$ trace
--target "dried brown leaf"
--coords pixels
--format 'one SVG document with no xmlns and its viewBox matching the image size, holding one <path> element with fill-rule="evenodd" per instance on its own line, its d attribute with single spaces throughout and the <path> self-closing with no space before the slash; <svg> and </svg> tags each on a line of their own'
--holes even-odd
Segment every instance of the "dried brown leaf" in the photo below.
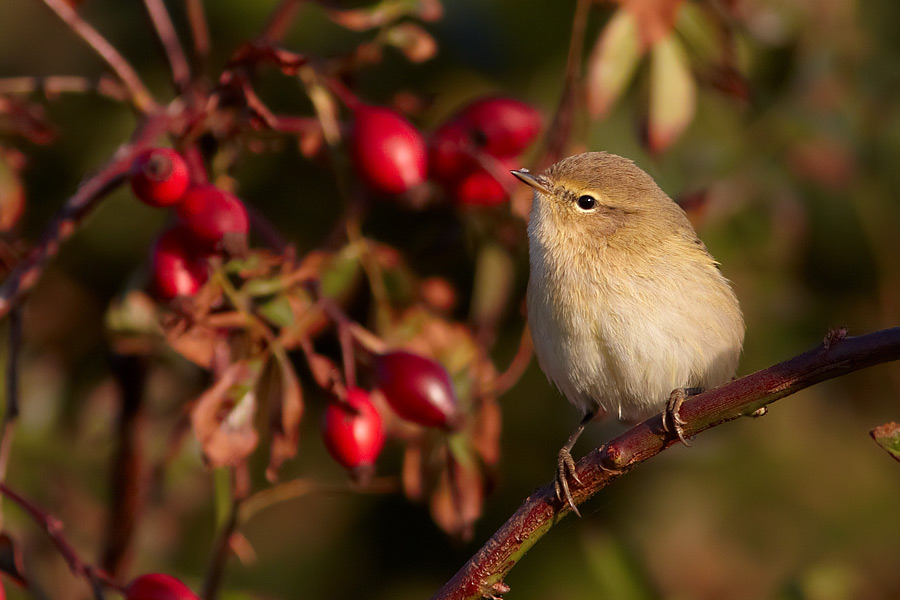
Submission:
<svg viewBox="0 0 900 600">
<path fill-rule="evenodd" d="M 9 231 L 16 225 L 24 211 L 25 205 L 25 194 L 23 185 L 14 161 L 8 159 L 0 147 L 0 231 Z"/>
<path fill-rule="evenodd" d="M 403 22 L 392 27 L 387 31 L 385 39 L 387 43 L 401 50 L 412 63 L 421 63 L 431 59 L 436 55 L 438 47 L 434 38 L 423 28 L 415 23 Z"/>
<path fill-rule="evenodd" d="M 891 457 L 900 462 L 900 424 L 893 422 L 888 422 L 873 429 L 870 433 L 871 436 Z"/>
<path fill-rule="evenodd" d="M 496 399 L 491 397 L 484 397 L 481 401 L 476 415 L 471 421 L 473 429 L 472 434 L 472 444 L 483 462 L 487 465 L 494 466 L 498 464 L 500 456 L 500 439 L 502 427 L 502 414 Z"/>
<path fill-rule="evenodd" d="M 226 368 L 217 382 L 197 399 L 191 412 L 192 427 L 208 461 L 213 467 L 232 466 L 242 463 L 256 447 L 259 437 L 252 424 L 256 409 L 255 387 L 262 365 L 257 361 L 237 361 Z"/>
<path fill-rule="evenodd" d="M 463 540 L 470 540 L 474 532 L 474 524 L 482 512 L 484 496 L 483 481 L 480 470 L 476 464 L 469 464 L 450 459 L 445 470 L 441 474 L 438 484 L 431 497 L 430 506 L 432 517 L 438 526 L 448 534 Z"/>
<path fill-rule="evenodd" d="M 410 499 L 416 501 L 421 500 L 424 495 L 423 450 L 421 445 L 417 443 L 408 443 L 405 447 L 401 477 L 404 494 Z"/>
<path fill-rule="evenodd" d="M 277 481 L 279 468 L 288 459 L 292 458 L 296 455 L 299 441 L 299 426 L 304 410 L 301 385 L 287 356 L 282 353 L 276 360 L 280 375 L 277 391 L 270 400 L 270 427 L 272 435 L 269 465 L 266 471 L 266 476 L 271 483 Z"/>
<path fill-rule="evenodd" d="M 671 34 L 673 30 L 678 12 L 684 0 L 619 0 L 620 6 L 634 16 L 639 33 L 642 50 L 646 50 Z"/>
</svg>

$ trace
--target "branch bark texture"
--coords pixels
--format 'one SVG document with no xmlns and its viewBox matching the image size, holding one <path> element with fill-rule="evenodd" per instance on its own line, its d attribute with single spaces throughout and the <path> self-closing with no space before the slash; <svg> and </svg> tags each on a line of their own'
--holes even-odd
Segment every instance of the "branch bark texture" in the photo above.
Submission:
<svg viewBox="0 0 900 600">
<path fill-rule="evenodd" d="M 847 337 L 845 329 L 829 333 L 821 345 L 793 358 L 688 399 L 679 412 L 685 421 L 684 432 L 690 436 L 743 416 L 750 416 L 775 401 L 819 382 L 870 366 L 900 359 L 900 327 L 856 337 Z M 499 597 L 510 588 L 502 582 L 505 576 L 525 553 L 555 524 L 572 511 L 556 500 L 553 483 L 549 482 L 534 492 L 476 554 L 433 596 L 432 600 L 455 600 Z M 577 463 L 576 472 L 583 485 L 573 488 L 575 504 L 581 504 L 600 490 L 638 465 L 678 442 L 677 438 L 663 430 L 660 416 L 655 416 L 637 425 L 600 448 L 593 450 Z"/>
</svg>

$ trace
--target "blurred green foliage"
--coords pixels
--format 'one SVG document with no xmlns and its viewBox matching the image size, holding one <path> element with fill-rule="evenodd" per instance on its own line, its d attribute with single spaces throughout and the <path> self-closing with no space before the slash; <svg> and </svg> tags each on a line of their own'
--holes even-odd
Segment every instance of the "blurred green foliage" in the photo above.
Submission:
<svg viewBox="0 0 900 600">
<path fill-rule="evenodd" d="M 675 146 L 656 159 L 641 149 L 637 125 L 647 95 L 639 79 L 608 119 L 580 127 L 578 143 L 632 157 L 674 197 L 705 188 L 709 197 L 697 229 L 736 286 L 748 326 L 742 375 L 813 347 L 830 327 L 846 325 L 851 335 L 897 325 L 900 320 L 900 169 L 900 4 L 894 0 L 738 0 L 739 61 L 753 94 L 745 106 L 709 88 L 701 88 L 696 119 Z M 583 520 L 569 519 L 549 533 L 509 576 L 510 599 L 665 598 L 679 599 L 760 598 L 827 600 L 900 597 L 900 466 L 870 440 L 868 430 L 900 415 L 900 368 L 890 364 L 825 383 L 774 404 L 766 418 L 736 422 L 703 434 L 691 449 L 675 448 L 635 471 L 585 505 Z M 448 540 L 433 524 L 425 508 L 392 494 L 313 493 L 261 512 L 241 529 L 254 551 L 254 562 L 229 561 L 223 599 L 321 597 L 396 600 L 429 597 L 536 488 L 552 477 L 557 450 L 579 417 L 532 364 L 522 380 L 501 398 L 504 421 L 499 479 L 470 543 Z M 101 318 L 108 300 L 140 277 L 148 247 L 164 218 L 133 201 L 124 189 L 113 194 L 60 253 L 27 303 L 21 411 L 7 481 L 64 521 L 68 535 L 86 559 L 95 560 L 103 533 L 116 407 L 107 365 Z M 574 4 L 519 0 L 447 0 L 443 19 L 425 26 L 438 39 L 438 57 L 416 66 L 392 52 L 360 76 L 356 88 L 365 98 L 385 102 L 400 88 L 434 99 L 420 124 L 432 128 L 469 97 L 496 91 L 526 99 L 552 114 L 559 99 Z M 33 240 L 83 176 L 102 162 L 129 133 L 135 121 L 129 111 L 101 97 L 66 95 L 45 104 L 59 135 L 52 145 L 22 147 L 28 156 L 25 232 Z M 203 468 L 197 444 L 189 437 L 146 506 L 135 536 L 132 573 L 166 570 L 199 588 L 214 534 L 213 476 Z M 286 141 L 280 151 L 244 156 L 235 175 L 243 197 L 271 218 L 302 252 L 316 247 L 342 210 L 333 177 Z M 55 17 L 33 0 L 4 0 L 0 6 L 0 77 L 62 74 L 101 75 L 96 60 Z M 466 221 L 449 208 L 420 212 L 384 205 L 366 223 L 366 234 L 403 246 L 417 274 L 447 276 L 464 295 L 471 287 L 476 254 L 465 250 Z M 154 91 L 167 95 L 168 71 L 139 3 L 87 0 L 80 11 L 129 58 Z M 182 403 L 203 389 L 202 377 L 175 358 L 151 375 L 144 439 L 148 464 L 160 459 Z M 21 540 L 37 598 L 85 598 L 88 589 L 73 577 L 45 537 L 11 503 L 3 502 L 4 527 Z M 216 67 L 261 26 L 275 2 L 220 1 L 207 3 Z M 283 45 L 322 57 L 346 51 L 365 36 L 335 27 L 315 4 L 307 4 Z M 320 402 L 311 394 L 297 458 L 283 476 L 342 482 L 344 474 L 325 454 L 315 429 Z M 308 100 L 276 74 L 266 72 L 257 89 L 273 108 L 288 113 L 309 112 Z M 495 357 L 504 366 L 517 345 L 523 319 L 514 309 L 504 321 Z M 576 454 L 622 430 L 622 424 L 606 423 L 590 428 Z M 610 12 L 601 6 L 588 23 L 588 48 Z M 400 449 L 389 447 L 378 468 L 396 473 Z M 525 248 L 516 258 L 516 293 L 525 290 Z M 9 598 L 27 597 L 7 584 Z M 168 4 L 177 16 L 181 1 Z"/>
</svg>

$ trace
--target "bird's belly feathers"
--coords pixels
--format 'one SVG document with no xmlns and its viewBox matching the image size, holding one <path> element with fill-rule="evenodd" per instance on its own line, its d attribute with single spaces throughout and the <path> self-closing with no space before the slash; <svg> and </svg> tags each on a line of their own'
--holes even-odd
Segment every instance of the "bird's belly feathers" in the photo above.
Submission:
<svg viewBox="0 0 900 600">
<path fill-rule="evenodd" d="M 728 381 L 736 369 L 744 329 L 724 327 L 739 309 L 727 282 L 715 270 L 704 285 L 686 287 L 680 279 L 631 280 L 628 286 L 617 285 L 615 281 L 583 282 L 564 276 L 551 278 L 539 270 L 532 272 L 528 293 L 528 311 L 536 355 L 543 370 L 567 398 L 583 412 L 596 411 L 611 413 L 625 419 L 642 418 L 662 408 L 672 390 L 682 387 L 713 387 Z"/>
</svg>

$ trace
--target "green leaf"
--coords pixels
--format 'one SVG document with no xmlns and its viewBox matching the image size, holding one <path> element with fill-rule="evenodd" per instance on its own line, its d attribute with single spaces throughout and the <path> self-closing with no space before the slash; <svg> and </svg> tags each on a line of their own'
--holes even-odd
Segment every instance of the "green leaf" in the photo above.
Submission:
<svg viewBox="0 0 900 600">
<path fill-rule="evenodd" d="M 876 443 L 891 455 L 896 460 L 900 463 L 900 424 L 894 422 L 890 422 L 874 428 L 870 433 Z"/>
<path fill-rule="evenodd" d="M 593 118 L 601 118 L 607 115 L 620 97 L 631 80 L 642 54 L 636 21 L 633 15 L 620 8 L 611 18 L 598 37 L 588 62 L 586 85 L 588 111 Z"/>
<path fill-rule="evenodd" d="M 286 296 L 282 295 L 278 295 L 257 307 L 257 312 L 264 318 L 272 324 L 279 327 L 287 327 L 293 324 L 294 320 L 294 316 L 290 302 Z"/>
<path fill-rule="evenodd" d="M 356 253 L 345 250 L 331 259 L 323 271 L 321 277 L 321 289 L 323 294 L 330 298 L 339 298 L 349 291 L 358 280 L 361 273 L 359 258 Z"/>
<path fill-rule="evenodd" d="M 253 297 L 269 296 L 277 293 L 282 290 L 283 284 L 281 276 L 249 280 L 242 288 L 242 292 Z"/>
<path fill-rule="evenodd" d="M 650 99 L 648 119 L 648 142 L 650 150 L 655 153 L 661 152 L 671 145 L 685 130 L 693 118 L 696 106 L 696 84 L 690 69 L 687 54 L 675 35 L 671 34 L 654 45 L 651 52 L 650 91 Z"/>
</svg>

